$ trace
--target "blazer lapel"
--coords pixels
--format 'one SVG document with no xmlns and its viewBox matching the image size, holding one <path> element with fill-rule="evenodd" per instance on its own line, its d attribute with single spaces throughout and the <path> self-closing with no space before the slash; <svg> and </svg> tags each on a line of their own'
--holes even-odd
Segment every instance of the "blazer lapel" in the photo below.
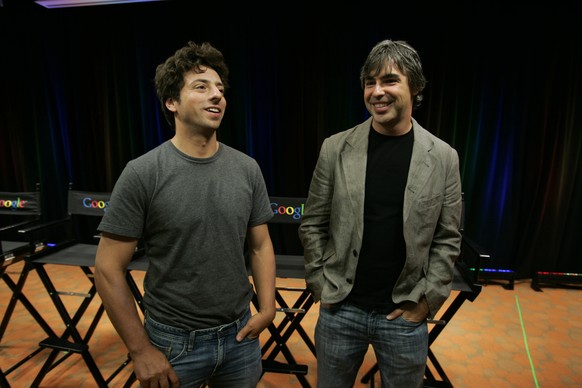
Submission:
<svg viewBox="0 0 582 388">
<path fill-rule="evenodd" d="M 368 138 L 371 122 L 370 118 L 354 128 L 353 132 L 346 138 L 346 145 L 340 156 L 340 160 L 341 170 L 345 180 L 348 192 L 350 196 L 350 202 L 353 213 L 353 220 L 357 221 L 362 220 L 365 194 L 365 184 Z M 356 229 L 361 235 L 363 232 L 363 225 L 356 225 Z"/>
</svg>

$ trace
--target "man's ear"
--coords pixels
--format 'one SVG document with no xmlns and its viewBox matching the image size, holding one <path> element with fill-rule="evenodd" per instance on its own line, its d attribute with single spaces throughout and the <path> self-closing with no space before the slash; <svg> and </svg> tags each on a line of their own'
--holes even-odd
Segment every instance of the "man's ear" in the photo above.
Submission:
<svg viewBox="0 0 582 388">
<path fill-rule="evenodd" d="M 172 98 L 168 98 L 165 102 L 165 104 L 166 108 L 172 112 L 176 112 L 177 109 L 176 109 L 174 101 Z"/>
</svg>

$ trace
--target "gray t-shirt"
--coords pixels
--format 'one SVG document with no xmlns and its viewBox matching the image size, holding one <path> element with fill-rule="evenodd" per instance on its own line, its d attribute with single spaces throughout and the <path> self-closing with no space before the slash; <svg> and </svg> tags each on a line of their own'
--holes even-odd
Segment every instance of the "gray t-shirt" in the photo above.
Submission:
<svg viewBox="0 0 582 388">
<path fill-rule="evenodd" d="M 256 161 L 243 153 L 221 143 L 217 153 L 210 158 L 200 159 L 190 157 L 179 151 L 169 140 L 151 151 L 129 162 L 120 176 L 112 192 L 108 209 L 99 226 L 99 230 L 117 235 L 143 239 L 150 264 L 144 280 L 144 304 L 147 312 L 154 320 L 172 326 L 192 330 L 213 327 L 234 321 L 242 315 L 249 306 L 253 293 L 245 265 L 244 248 L 247 228 L 265 223 L 273 216 L 263 176 Z"/>
</svg>

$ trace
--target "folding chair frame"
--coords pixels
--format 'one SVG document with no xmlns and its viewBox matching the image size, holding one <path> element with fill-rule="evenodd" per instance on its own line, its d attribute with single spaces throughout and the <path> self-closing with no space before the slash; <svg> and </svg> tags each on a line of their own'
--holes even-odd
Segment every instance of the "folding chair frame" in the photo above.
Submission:
<svg viewBox="0 0 582 388">
<path fill-rule="evenodd" d="M 68 238 L 38 252 L 25 256 L 26 261 L 36 270 L 45 288 L 63 323 L 64 327 L 62 334 L 49 333 L 49 337 L 39 343 L 39 349 L 51 349 L 50 354 L 33 382 L 32 386 L 38 386 L 48 373 L 73 354 L 80 354 L 99 387 L 106 387 L 119 371 L 114 372 L 108 379 L 104 378 L 90 352 L 88 343 L 104 313 L 104 307 L 99 299 L 94 299 L 97 294 L 92 269 L 94 267 L 97 244 L 81 243 L 72 233 L 72 228 L 76 225 L 72 216 L 102 216 L 109 200 L 110 193 L 99 192 L 79 191 L 70 189 L 68 195 L 68 217 L 39 227 L 44 228 L 54 227 L 69 228 Z M 46 268 L 46 264 L 55 265 L 65 265 L 79 267 L 89 282 L 88 291 L 84 292 L 59 291 L 53 283 Z M 94 301 L 99 304 L 86 332 L 82 335 L 77 326 Z M 63 296 L 81 296 L 83 300 L 71 315 L 61 298 Z M 66 353 L 59 358 L 61 351 Z"/>
</svg>

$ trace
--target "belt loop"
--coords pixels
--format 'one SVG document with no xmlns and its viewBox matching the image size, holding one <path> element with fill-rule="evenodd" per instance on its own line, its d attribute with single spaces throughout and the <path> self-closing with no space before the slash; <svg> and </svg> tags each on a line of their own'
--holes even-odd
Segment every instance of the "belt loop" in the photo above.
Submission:
<svg viewBox="0 0 582 388">
<path fill-rule="evenodd" d="M 191 331 L 189 334 L 188 344 L 187 346 L 188 352 L 191 352 L 193 350 L 195 341 L 196 333 L 196 331 Z"/>
<path fill-rule="evenodd" d="M 241 329 L 243 326 L 241 317 L 240 319 L 239 317 L 236 321 L 236 332 L 238 333 Z"/>
<path fill-rule="evenodd" d="M 238 333 L 243 326 L 243 322 L 245 318 L 247 313 L 245 312 L 242 316 L 238 317 L 235 322 L 236 322 L 236 332 Z"/>
<path fill-rule="evenodd" d="M 244 325 L 243 323 L 246 319 L 248 314 L 249 316 L 250 314 L 250 306 L 243 315 L 236 320 L 237 332 L 239 332 L 242 328 Z"/>
</svg>

